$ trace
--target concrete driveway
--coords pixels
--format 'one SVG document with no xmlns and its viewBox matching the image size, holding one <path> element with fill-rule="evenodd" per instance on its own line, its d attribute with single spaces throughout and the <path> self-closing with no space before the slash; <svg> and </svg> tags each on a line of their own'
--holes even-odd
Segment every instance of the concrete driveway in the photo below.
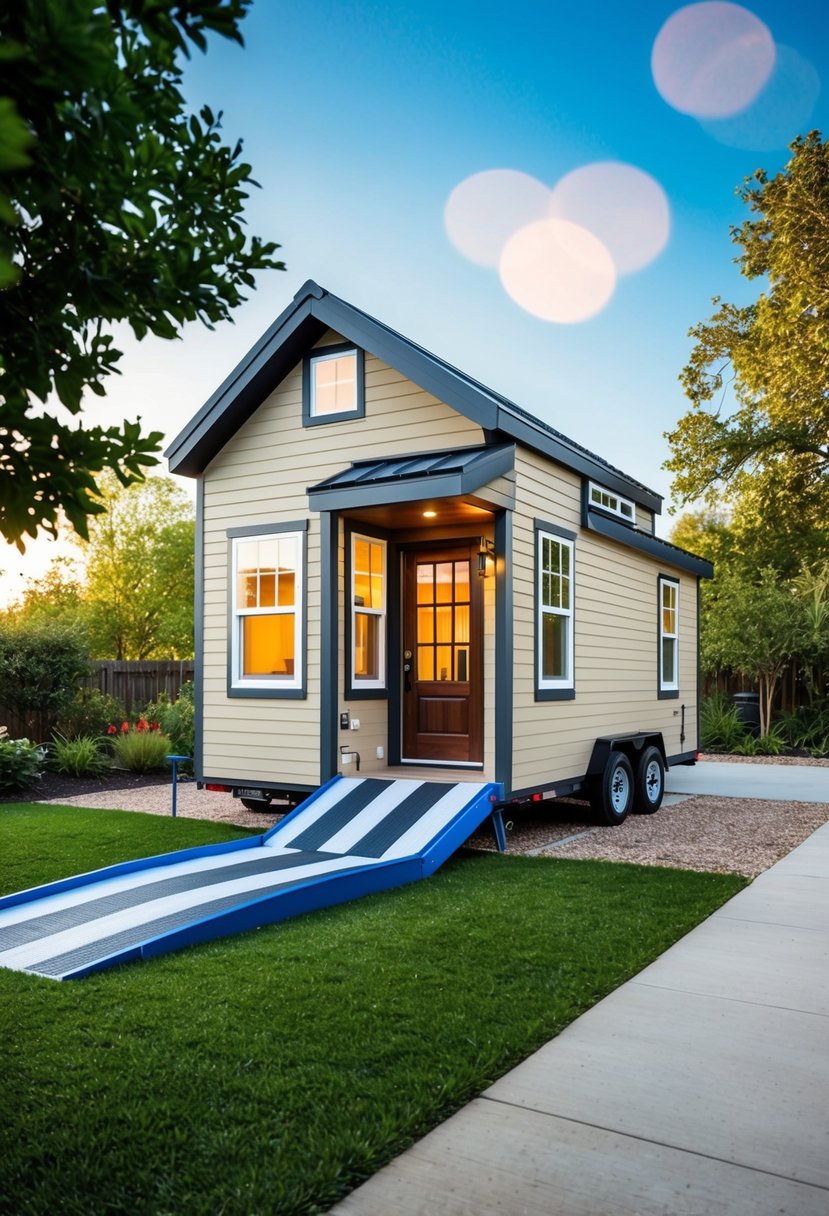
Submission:
<svg viewBox="0 0 829 1216">
<path fill-rule="evenodd" d="M 700 761 L 694 766 L 680 766 L 670 769 L 666 777 L 667 794 L 702 795 L 823 803 L 829 801 L 829 767 L 774 764 L 751 764 L 735 762 L 710 762 Z"/>
</svg>

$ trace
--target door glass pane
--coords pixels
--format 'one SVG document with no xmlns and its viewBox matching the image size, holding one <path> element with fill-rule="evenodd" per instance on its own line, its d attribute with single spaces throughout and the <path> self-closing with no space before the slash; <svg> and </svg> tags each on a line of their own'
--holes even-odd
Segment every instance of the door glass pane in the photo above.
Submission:
<svg viewBox="0 0 829 1216">
<path fill-rule="evenodd" d="M 436 621 L 436 641 L 449 644 L 452 640 L 452 607 L 452 605 L 437 607 L 435 611 Z"/>
<path fill-rule="evenodd" d="M 418 604 L 429 604 L 434 602 L 434 565 L 430 563 L 424 563 L 417 566 L 417 600 Z"/>
<path fill-rule="evenodd" d="M 455 678 L 459 681 L 466 682 L 469 678 L 469 651 L 467 647 L 456 647 L 456 667 Z"/>
<path fill-rule="evenodd" d="M 453 562 L 445 562 L 443 563 L 437 563 L 435 567 L 435 598 L 438 603 L 451 603 L 452 599 L 453 585 Z"/>
<path fill-rule="evenodd" d="M 436 678 L 442 681 L 452 679 L 452 647 L 448 645 L 440 645 L 436 647 Z"/>
<path fill-rule="evenodd" d="M 434 641 L 434 609 L 430 607 L 423 608 L 419 607 L 417 611 L 417 642 L 422 643 Z"/>
<path fill-rule="evenodd" d="M 468 602 L 470 598 L 470 567 L 468 561 L 459 561 L 455 563 L 455 598 L 457 602 Z"/>
<path fill-rule="evenodd" d="M 455 641 L 458 643 L 469 643 L 470 639 L 470 609 L 468 604 L 458 604 L 455 609 Z"/>
<path fill-rule="evenodd" d="M 418 646 L 417 652 L 418 662 L 417 678 L 422 681 L 429 681 L 434 680 L 435 676 L 434 655 L 434 648 L 429 645 L 424 646 Z"/>
</svg>

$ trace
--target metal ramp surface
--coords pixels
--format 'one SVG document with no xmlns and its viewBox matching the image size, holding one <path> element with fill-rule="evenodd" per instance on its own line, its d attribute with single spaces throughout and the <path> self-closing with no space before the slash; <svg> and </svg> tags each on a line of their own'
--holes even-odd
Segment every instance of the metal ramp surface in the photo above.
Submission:
<svg viewBox="0 0 829 1216">
<path fill-rule="evenodd" d="M 98 970 L 253 928 L 417 880 L 434 872 L 486 819 L 502 796 L 501 786 L 490 783 L 451 783 L 414 780 L 337 777 L 326 784 L 263 836 L 191 849 L 112 866 L 0 898 L 0 966 L 56 979 L 78 978 Z"/>
</svg>

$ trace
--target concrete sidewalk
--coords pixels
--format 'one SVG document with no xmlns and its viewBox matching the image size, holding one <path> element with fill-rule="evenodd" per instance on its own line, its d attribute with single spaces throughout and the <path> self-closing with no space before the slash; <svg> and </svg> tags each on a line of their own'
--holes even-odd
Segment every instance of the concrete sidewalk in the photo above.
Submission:
<svg viewBox="0 0 829 1216">
<path fill-rule="evenodd" d="M 622 1216 L 827 1216 L 829 1199 L 829 823 L 649 966 L 332 1209 L 342 1216 Z"/>
<path fill-rule="evenodd" d="M 737 762 L 701 761 L 693 766 L 679 766 L 670 769 L 666 775 L 666 790 L 669 794 L 706 795 L 773 800 L 813 802 L 829 802 L 829 768 L 810 765 L 748 764 Z"/>
</svg>

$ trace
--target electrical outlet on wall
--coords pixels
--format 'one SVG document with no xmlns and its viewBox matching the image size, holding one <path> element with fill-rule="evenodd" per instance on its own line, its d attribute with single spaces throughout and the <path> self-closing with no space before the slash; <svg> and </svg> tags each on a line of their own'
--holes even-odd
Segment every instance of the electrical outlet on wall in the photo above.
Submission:
<svg viewBox="0 0 829 1216">
<path fill-rule="evenodd" d="M 351 718 L 350 725 L 352 730 L 358 730 L 360 727 L 360 720 L 356 718 Z"/>
</svg>

